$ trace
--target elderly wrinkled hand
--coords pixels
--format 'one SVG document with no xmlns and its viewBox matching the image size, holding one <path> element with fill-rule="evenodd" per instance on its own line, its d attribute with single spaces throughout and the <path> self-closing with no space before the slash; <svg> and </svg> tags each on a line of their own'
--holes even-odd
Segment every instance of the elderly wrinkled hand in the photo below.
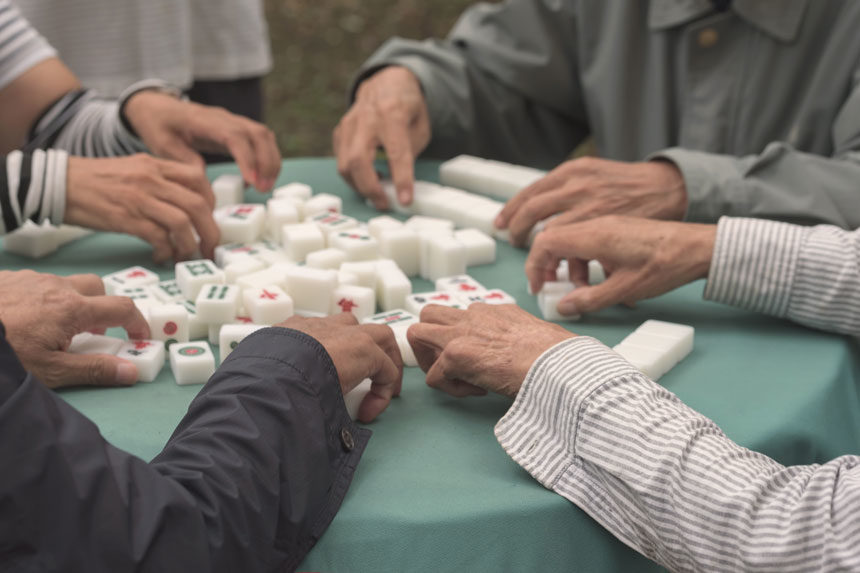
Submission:
<svg viewBox="0 0 860 573">
<path fill-rule="evenodd" d="M 531 291 L 538 292 L 546 281 L 556 280 L 556 270 L 561 260 L 568 260 L 570 280 L 578 286 L 559 302 L 558 311 L 566 316 L 596 311 L 618 303 L 631 304 L 638 300 L 657 296 L 699 278 L 705 278 L 708 274 L 716 236 L 716 225 L 680 223 L 621 216 L 606 216 L 579 223 L 550 226 L 536 236 L 525 265 L 525 270 Z M 588 261 L 594 259 L 600 262 L 607 276 L 605 281 L 597 285 L 588 285 Z"/>
<path fill-rule="evenodd" d="M 680 172 L 672 163 L 661 161 L 630 163 L 587 157 L 583 157 L 565 162 L 544 177 L 523 190 L 507 203 L 495 222 L 496 226 L 510 231 L 511 243 L 517 246 L 524 246 L 532 228 L 540 221 L 556 216 L 549 224 L 560 225 L 612 214 L 631 215 L 656 219 L 680 220 L 684 215 L 687 205 L 686 187 Z"/>
<path fill-rule="evenodd" d="M 262 191 L 271 190 L 278 176 L 281 166 L 281 155 L 273 132 L 262 124 L 219 108 L 180 100 L 166 94 L 153 91 L 141 91 L 131 97 L 124 107 L 124 114 L 137 133 L 151 151 L 158 156 L 201 166 L 205 163 L 198 152 L 227 154 L 233 157 L 245 181 Z"/>
<path fill-rule="evenodd" d="M 337 371 L 343 393 L 346 394 L 367 378 L 371 378 L 372 386 L 360 405 L 358 419 L 363 422 L 370 422 L 386 409 L 392 398 L 400 394 L 402 382 L 403 365 L 399 349 L 391 328 L 381 325 L 360 325 L 351 313 L 342 313 L 324 318 L 312 318 L 292 317 L 276 326 L 302 331 L 317 340 L 327 351 Z"/>
<path fill-rule="evenodd" d="M 465 311 L 437 305 L 426 306 L 421 313 L 421 322 L 410 327 L 407 336 L 420 366 L 426 373 L 426 384 L 458 397 L 485 394 L 490 391 L 510 397 L 515 397 L 530 368 L 537 358 L 554 345 L 575 335 L 558 325 L 541 320 L 514 305 L 490 305 L 474 303 Z"/>
<path fill-rule="evenodd" d="M 137 381 L 137 369 L 132 363 L 111 355 L 79 355 L 66 352 L 73 336 L 86 331 L 101 332 L 110 327 L 123 327 L 132 339 L 149 339 L 149 325 L 129 297 L 105 296 L 103 284 L 99 276 L 86 274 L 63 277 L 27 271 L 0 271 L 0 319 L 5 327 L 7 338 L 24 366 L 44 383 L 51 388 L 79 385 L 131 385 Z"/>
<path fill-rule="evenodd" d="M 395 65 L 380 71 L 362 82 L 356 93 L 355 102 L 340 121 L 333 134 L 333 142 L 339 173 L 360 194 L 370 199 L 378 209 L 385 209 L 389 206 L 374 168 L 374 160 L 379 146 L 385 150 L 398 199 L 404 206 L 411 203 L 414 191 L 414 160 L 427 147 L 431 137 L 430 117 L 418 79 L 407 69 Z"/>
</svg>

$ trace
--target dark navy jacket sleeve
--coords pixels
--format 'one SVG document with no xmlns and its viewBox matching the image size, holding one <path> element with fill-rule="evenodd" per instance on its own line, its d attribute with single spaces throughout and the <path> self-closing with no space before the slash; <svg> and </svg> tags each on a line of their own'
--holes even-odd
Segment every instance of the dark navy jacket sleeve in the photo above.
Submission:
<svg viewBox="0 0 860 573">
<path fill-rule="evenodd" d="M 355 426 L 346 413 L 335 368 L 323 347 L 313 339 L 292 329 L 269 328 L 256 332 L 237 347 L 197 396 L 162 452 L 149 464 L 106 443 L 94 424 L 24 371 L 0 328 L 0 571 L 178 571 L 281 571 L 294 569 L 330 523 L 345 494 L 370 432 Z"/>
</svg>

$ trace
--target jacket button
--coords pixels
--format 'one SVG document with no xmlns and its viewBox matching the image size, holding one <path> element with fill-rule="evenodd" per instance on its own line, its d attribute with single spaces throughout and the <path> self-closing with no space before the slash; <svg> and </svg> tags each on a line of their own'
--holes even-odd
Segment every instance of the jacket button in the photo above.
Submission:
<svg viewBox="0 0 860 573">
<path fill-rule="evenodd" d="M 342 428 L 341 433 L 341 439 L 343 447 L 346 451 L 350 451 L 354 449 L 355 445 L 354 439 L 350 431 L 346 428 Z"/>
<path fill-rule="evenodd" d="M 719 34 L 715 29 L 711 28 L 706 28 L 699 33 L 698 38 L 698 42 L 701 47 L 705 48 L 709 48 L 714 46 L 718 42 L 719 38 Z"/>
</svg>

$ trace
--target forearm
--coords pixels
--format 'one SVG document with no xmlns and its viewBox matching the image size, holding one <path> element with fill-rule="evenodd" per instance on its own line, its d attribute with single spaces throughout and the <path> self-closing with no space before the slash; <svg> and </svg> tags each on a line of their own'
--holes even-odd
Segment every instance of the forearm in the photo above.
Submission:
<svg viewBox="0 0 860 573">
<path fill-rule="evenodd" d="M 860 489 L 856 484 L 858 457 L 848 455 L 823 465 L 784 467 L 767 457 L 733 444 L 713 422 L 684 405 L 671 393 L 646 378 L 601 343 L 582 337 L 558 345 L 543 355 L 531 369 L 512 408 L 496 427 L 497 438 L 509 454 L 541 483 L 575 503 L 625 543 L 672 570 L 771 570 L 854 569 L 860 561 L 857 532 L 851 509 Z"/>
<path fill-rule="evenodd" d="M 777 142 L 769 145 L 761 154 L 739 157 L 675 148 L 653 154 L 650 158 L 668 160 L 675 164 L 683 176 L 688 198 L 688 206 L 685 219 L 692 222 L 716 222 L 720 216 L 754 217 L 779 220 L 803 224 L 828 223 L 851 229 L 860 227 L 860 151 L 847 150 L 831 157 L 800 152 L 785 143 Z"/>
<path fill-rule="evenodd" d="M 16 230 L 28 220 L 41 223 L 47 220 L 56 225 L 62 224 L 65 212 L 66 182 L 68 155 L 65 151 L 53 150 L 27 152 L 15 151 L 6 156 L 0 156 L 0 235 Z"/>
<path fill-rule="evenodd" d="M 706 299 L 784 318 L 819 329 L 856 335 L 860 334 L 860 231 L 851 232 L 825 225 L 806 227 L 771 221 L 725 217 L 720 219 L 709 275 L 704 294 Z"/>
<path fill-rule="evenodd" d="M 26 379 L 0 407 L 0 467 L 0 505 L 11 509 L 0 523 L 0 537 L 11 550 L 0 552 L 24 566 L 48 561 L 68 570 L 163 570 L 168 563 L 171 570 L 250 571 L 294 568 L 327 526 L 344 495 L 369 433 L 354 426 L 345 411 L 336 374 L 326 353 L 315 341 L 294 331 L 267 329 L 248 338 L 233 353 L 192 403 L 187 414 L 159 456 L 148 464 L 105 443 L 95 426 L 32 378 Z M 354 436 L 355 447 L 348 451 L 341 442 L 343 429 Z"/>
<path fill-rule="evenodd" d="M 449 156 L 460 153 L 467 153 L 541 167 L 551 167 L 562 161 L 588 132 L 586 115 L 577 74 L 570 71 L 576 69 L 575 40 L 575 18 L 569 6 L 549 6 L 544 2 L 513 1 L 492 5 L 476 5 L 467 10 L 446 40 L 419 42 L 397 38 L 390 40 L 365 63 L 359 73 L 359 82 L 382 66 L 401 65 L 411 70 L 422 84 L 431 120 L 433 138 L 426 153 L 436 156 Z"/>
</svg>

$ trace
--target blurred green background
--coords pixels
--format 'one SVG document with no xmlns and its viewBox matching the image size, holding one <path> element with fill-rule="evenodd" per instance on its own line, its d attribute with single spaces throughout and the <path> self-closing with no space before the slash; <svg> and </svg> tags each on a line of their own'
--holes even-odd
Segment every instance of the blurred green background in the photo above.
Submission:
<svg viewBox="0 0 860 573">
<path fill-rule="evenodd" d="M 474 2 L 465 0 L 346 0 L 265 0 L 275 68 L 266 80 L 266 122 L 276 133 L 284 157 L 331 155 L 331 131 L 346 109 L 346 91 L 358 66 L 389 37 L 396 35 L 411 38 L 444 37 L 464 8 Z"/>
</svg>

